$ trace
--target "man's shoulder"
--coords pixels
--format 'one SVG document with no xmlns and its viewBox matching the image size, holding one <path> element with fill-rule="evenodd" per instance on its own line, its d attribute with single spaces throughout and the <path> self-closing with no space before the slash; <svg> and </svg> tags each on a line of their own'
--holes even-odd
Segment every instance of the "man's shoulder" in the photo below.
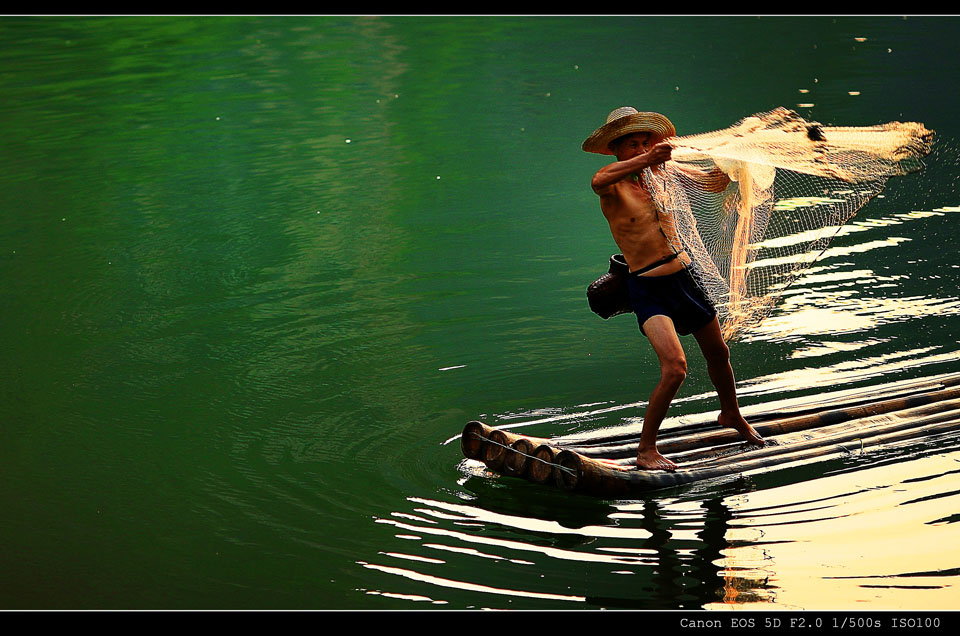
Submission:
<svg viewBox="0 0 960 636">
<path fill-rule="evenodd" d="M 595 193 L 602 198 L 607 197 L 619 198 L 621 196 L 621 188 L 624 182 L 623 179 L 600 187 L 592 187 Z"/>
</svg>

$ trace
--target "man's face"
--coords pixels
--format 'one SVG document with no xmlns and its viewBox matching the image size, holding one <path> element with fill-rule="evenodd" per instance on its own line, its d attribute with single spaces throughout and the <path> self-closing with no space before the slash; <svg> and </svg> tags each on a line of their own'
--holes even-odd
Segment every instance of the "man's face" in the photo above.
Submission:
<svg viewBox="0 0 960 636">
<path fill-rule="evenodd" d="M 613 149 L 619 161 L 623 161 L 634 157 L 647 151 L 647 147 L 650 137 L 650 133 L 634 133 L 621 137 Z"/>
</svg>

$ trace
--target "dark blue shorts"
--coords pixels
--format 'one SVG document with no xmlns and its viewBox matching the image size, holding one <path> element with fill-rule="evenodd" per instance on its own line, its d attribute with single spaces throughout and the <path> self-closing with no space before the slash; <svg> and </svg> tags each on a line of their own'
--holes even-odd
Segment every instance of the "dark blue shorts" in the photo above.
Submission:
<svg viewBox="0 0 960 636">
<path fill-rule="evenodd" d="M 672 319 L 677 333 L 681 335 L 691 334 L 710 323 L 717 314 L 711 303 L 697 284 L 688 270 L 685 268 L 675 273 L 663 276 L 642 276 L 631 274 L 627 276 L 630 301 L 642 333 L 644 324 L 651 316 L 664 315 Z"/>
</svg>

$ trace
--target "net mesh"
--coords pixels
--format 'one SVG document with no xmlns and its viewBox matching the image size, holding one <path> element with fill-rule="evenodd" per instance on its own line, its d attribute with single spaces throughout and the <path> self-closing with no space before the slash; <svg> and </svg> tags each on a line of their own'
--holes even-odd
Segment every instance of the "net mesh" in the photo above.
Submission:
<svg viewBox="0 0 960 636">
<path fill-rule="evenodd" d="M 668 139 L 673 148 L 672 159 L 656 170 L 645 169 L 644 178 L 660 211 L 662 229 L 677 250 L 685 250 L 692 260 L 689 266 L 693 275 L 716 306 L 725 340 L 734 339 L 745 328 L 758 322 L 770 312 L 782 292 L 823 252 L 841 227 L 866 203 L 882 191 L 889 178 L 921 169 L 921 159 L 930 152 L 933 133 L 921 124 L 895 122 L 869 127 L 830 127 L 806 121 L 795 112 L 782 108 L 750 116 L 723 130 Z"/>
</svg>

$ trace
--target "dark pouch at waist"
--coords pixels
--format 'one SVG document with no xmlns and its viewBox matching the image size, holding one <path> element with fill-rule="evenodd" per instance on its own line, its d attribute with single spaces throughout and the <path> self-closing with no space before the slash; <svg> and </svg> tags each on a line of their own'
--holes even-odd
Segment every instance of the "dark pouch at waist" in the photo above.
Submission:
<svg viewBox="0 0 960 636">
<path fill-rule="evenodd" d="M 629 273 L 629 268 L 622 254 L 615 254 L 610 257 L 610 264 L 608 272 L 589 285 L 587 289 L 587 297 L 590 309 L 604 319 L 620 314 L 633 312 L 630 302 L 627 284 L 627 277 Z"/>
</svg>

